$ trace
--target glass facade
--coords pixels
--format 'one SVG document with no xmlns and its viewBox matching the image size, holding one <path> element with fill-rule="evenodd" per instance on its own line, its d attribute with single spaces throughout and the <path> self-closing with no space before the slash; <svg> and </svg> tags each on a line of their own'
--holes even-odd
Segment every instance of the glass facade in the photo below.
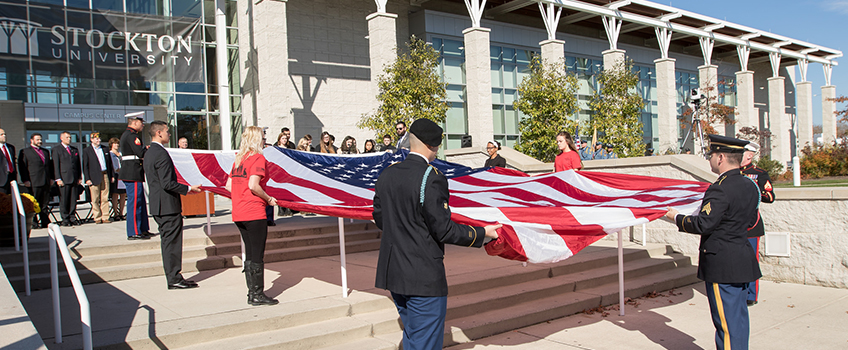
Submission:
<svg viewBox="0 0 848 350">
<path fill-rule="evenodd" d="M 30 50 L 21 55 L 13 55 L 15 34 L 6 30 L 5 41 L 9 49 L 0 51 L 0 100 L 17 100 L 29 103 L 132 106 L 162 105 L 166 107 L 174 145 L 178 137 L 187 137 L 193 149 L 221 149 L 221 141 L 219 136 L 215 39 L 215 0 L 130 0 L 116 1 L 94 0 L 22 0 L 18 1 L 0 1 L 2 17 L 15 19 L 22 28 L 31 28 Z M 237 1 L 226 1 L 229 87 L 233 120 L 240 120 L 241 96 L 238 67 Z M 113 124 L 82 123 L 78 125 L 31 122 L 27 127 L 30 132 L 52 133 L 51 129 L 76 131 L 83 135 L 96 130 L 108 137 L 119 137 L 125 125 Z M 159 56 L 157 50 L 168 54 Z"/>
</svg>

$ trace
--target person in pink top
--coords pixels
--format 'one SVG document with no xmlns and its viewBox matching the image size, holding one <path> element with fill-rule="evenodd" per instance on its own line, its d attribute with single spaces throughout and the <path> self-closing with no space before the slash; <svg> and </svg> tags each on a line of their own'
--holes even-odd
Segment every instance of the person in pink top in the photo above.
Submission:
<svg viewBox="0 0 848 350">
<path fill-rule="evenodd" d="M 248 291 L 248 304 L 255 306 L 260 305 L 276 305 L 278 301 L 269 297 L 264 294 L 264 255 L 268 229 L 268 223 L 265 210 L 266 206 L 276 206 L 276 200 L 265 192 L 263 186 L 267 182 L 266 173 L 267 163 L 262 153 L 264 146 L 264 133 L 261 127 L 248 126 L 241 136 L 241 144 L 225 188 L 231 192 L 232 200 L 232 218 L 239 230 L 244 244 L 245 256 L 244 269 Z"/>
<path fill-rule="evenodd" d="M 581 170 L 583 166 L 577 149 L 570 134 L 568 132 L 562 131 L 556 137 L 557 148 L 562 152 L 555 157 L 554 168 L 556 172 L 573 169 L 576 170 Z"/>
</svg>

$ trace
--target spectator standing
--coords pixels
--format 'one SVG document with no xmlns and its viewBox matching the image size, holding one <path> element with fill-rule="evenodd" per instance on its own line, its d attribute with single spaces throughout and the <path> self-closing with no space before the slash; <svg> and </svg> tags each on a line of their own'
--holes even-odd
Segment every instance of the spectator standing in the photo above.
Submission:
<svg viewBox="0 0 848 350">
<path fill-rule="evenodd" d="M 579 153 L 581 160 L 591 160 L 593 159 L 593 155 L 592 148 L 588 142 L 581 142 L 578 148 L 579 148 Z"/>
<path fill-rule="evenodd" d="M 581 170 L 583 166 L 570 134 L 568 132 L 562 131 L 556 137 L 557 148 L 561 151 L 555 158 L 554 167 L 556 172 L 573 169 L 576 170 Z"/>
<path fill-rule="evenodd" d="M 341 148 L 336 152 L 339 154 L 357 154 L 359 153 L 355 145 L 355 140 L 356 139 L 351 136 L 346 136 L 343 141 L 342 144 Z"/>
<path fill-rule="evenodd" d="M 315 152 L 315 148 L 312 144 L 313 140 L 312 136 L 309 134 L 307 134 L 303 137 L 309 142 L 307 144 L 309 148 L 303 151 Z"/>
<path fill-rule="evenodd" d="M 77 149 L 70 145 L 71 140 L 71 136 L 69 132 L 65 131 L 60 134 L 61 143 L 53 147 L 52 152 L 54 176 L 56 183 L 59 187 L 60 191 L 60 212 L 62 217 L 61 226 L 71 226 L 80 224 L 76 219 L 76 203 L 79 197 L 78 186 L 82 184 L 81 175 L 81 167 L 79 153 Z"/>
<path fill-rule="evenodd" d="M 371 139 L 367 139 L 364 144 L 364 148 L 362 153 L 372 153 L 376 152 L 375 145 L 375 141 Z"/>
<path fill-rule="evenodd" d="M 177 177 L 173 161 L 164 146 L 170 139 L 169 127 L 164 121 L 153 121 L 150 126 L 148 132 L 151 137 L 151 144 L 146 154 L 143 166 L 149 182 L 150 198 L 150 212 L 159 227 L 161 246 L 161 253 L 168 289 L 187 289 L 199 287 L 197 283 L 187 280 L 181 275 L 183 221 L 180 195 L 186 195 L 190 192 L 200 192 L 200 185 L 188 186 L 177 182 Z"/>
<path fill-rule="evenodd" d="M 21 149 L 18 158 L 18 165 L 21 181 L 27 192 L 33 195 L 42 210 L 36 218 L 40 223 L 41 228 L 46 228 L 50 222 L 49 215 L 48 205 L 50 194 L 50 189 L 54 181 L 53 163 L 48 150 L 41 147 L 43 143 L 42 135 L 38 133 L 33 133 L 30 139 L 30 146 Z"/>
<path fill-rule="evenodd" d="M 145 175 L 143 165 L 143 159 L 146 151 L 139 133 L 144 129 L 144 112 L 134 112 L 126 114 L 128 121 L 128 126 L 120 138 L 121 166 L 118 178 L 125 183 L 127 195 L 127 212 L 126 216 L 128 240 L 144 240 L 150 238 L 148 212 L 144 192 L 144 183 Z"/>
<path fill-rule="evenodd" d="M 83 149 L 83 171 L 86 180 L 85 182 L 89 189 L 92 201 L 93 220 L 96 224 L 109 223 L 109 193 L 112 176 L 113 167 L 111 162 L 112 158 L 106 149 L 101 146 L 100 134 L 97 132 L 90 133 L 91 146 Z"/>
<path fill-rule="evenodd" d="M 488 141 L 486 148 L 489 158 L 485 162 L 484 167 L 506 167 L 506 160 L 497 153 L 500 149 L 500 145 L 497 141 L 491 140 L 493 141 Z"/>
<path fill-rule="evenodd" d="M 385 151 L 390 151 L 394 152 L 397 148 L 393 145 L 392 144 L 392 137 L 388 134 L 387 134 L 383 136 L 383 141 L 378 150 L 382 152 Z"/>
<path fill-rule="evenodd" d="M 616 153 L 614 152 L 614 148 L 613 144 L 609 143 L 607 143 L 606 145 L 605 143 L 606 151 L 606 159 L 618 159 L 618 157 Z"/>
<path fill-rule="evenodd" d="M 284 132 L 281 132 L 278 136 L 276 141 L 275 146 L 288 149 L 294 149 L 295 145 L 289 140 L 290 136 L 290 135 Z"/>
<path fill-rule="evenodd" d="M 742 160 L 740 164 L 742 173 L 752 179 L 758 185 L 760 193 L 760 203 L 772 203 L 776 200 L 768 172 L 755 166 L 752 162 L 753 158 L 761 147 L 755 142 L 749 142 L 745 147 Z M 747 238 L 753 249 L 758 262 L 759 262 L 759 253 L 760 239 L 764 234 L 764 224 L 759 211 L 757 214 L 759 218 L 755 226 L 748 231 Z M 759 278 L 753 282 L 749 284 L 747 291 L 747 305 L 750 306 L 757 304 L 758 300 L 758 284 Z"/>
<path fill-rule="evenodd" d="M 296 145 L 291 141 L 292 139 L 291 132 L 289 128 L 288 127 L 284 127 L 281 129 L 281 133 L 286 135 L 286 144 L 285 148 L 290 149 L 295 149 Z M 310 137 L 310 142 L 311 140 L 311 135 Z M 278 140 L 279 142 L 279 138 L 278 136 Z"/>
<path fill-rule="evenodd" d="M 232 218 L 240 232 L 244 244 L 245 254 L 244 269 L 246 282 L 248 290 L 248 305 L 273 305 L 279 302 L 264 294 L 264 254 L 268 230 L 266 218 L 262 213 L 262 209 L 267 206 L 276 206 L 276 200 L 265 192 L 264 187 L 267 163 L 262 153 L 262 147 L 263 143 L 261 129 L 250 125 L 245 130 L 241 137 L 241 144 L 228 180 L 225 187 L 232 193 Z"/>
<path fill-rule="evenodd" d="M 760 192 L 756 184 L 742 174 L 740 164 L 746 141 L 717 135 L 709 135 L 710 143 L 709 163 L 712 171 L 720 176 L 705 192 L 697 215 L 680 214 L 670 207 L 665 216 L 676 224 L 680 231 L 700 235 L 699 258 L 697 277 L 705 282 L 708 301 L 715 330 L 716 349 L 748 349 L 750 326 L 748 309 L 746 303 L 748 285 L 762 276 L 757 260 L 747 238 L 747 230 L 756 224 Z"/>
<path fill-rule="evenodd" d="M 310 152 L 311 145 L 311 141 L 305 136 L 298 141 L 297 150 L 306 152 Z"/>
<path fill-rule="evenodd" d="M 398 140 L 398 142 L 396 147 L 399 151 L 399 149 L 405 149 L 410 150 L 410 142 L 408 137 L 407 128 L 405 122 L 399 120 L 396 124 L 396 129 Z"/>
<path fill-rule="evenodd" d="M 606 159 L 606 152 L 603 148 L 603 143 L 599 141 L 595 143 L 593 155 L 592 154 L 592 159 Z"/>
<path fill-rule="evenodd" d="M 335 154 L 339 151 L 333 144 L 331 135 L 328 132 L 324 131 L 321 136 L 320 153 L 326 153 Z"/>
<path fill-rule="evenodd" d="M 188 139 L 185 137 L 180 137 L 178 140 L 178 145 L 179 149 L 188 149 L 188 144 L 189 146 Z"/>
<path fill-rule="evenodd" d="M 0 193 L 11 194 L 11 182 L 17 180 L 17 169 L 15 147 L 12 145 L 6 142 L 7 138 L 5 130 L 0 129 L 0 169 Z"/>
<path fill-rule="evenodd" d="M 121 156 L 119 149 L 120 140 L 114 137 L 109 140 L 110 152 L 110 156 L 112 161 L 113 171 L 110 188 L 112 207 L 112 214 L 109 221 L 119 221 L 124 219 L 124 215 L 123 212 L 126 201 L 126 188 L 124 182 L 118 179 L 121 162 Z"/>
</svg>

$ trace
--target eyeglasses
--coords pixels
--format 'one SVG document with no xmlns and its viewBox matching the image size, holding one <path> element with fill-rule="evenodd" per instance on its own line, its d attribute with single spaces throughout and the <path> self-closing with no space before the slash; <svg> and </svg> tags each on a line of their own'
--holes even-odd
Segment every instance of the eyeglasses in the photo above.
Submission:
<svg viewBox="0 0 848 350">
<path fill-rule="evenodd" d="M 396 130 L 402 130 L 405 128 L 403 127 L 396 127 Z"/>
<path fill-rule="evenodd" d="M 486 149 L 496 149 L 496 147 L 487 146 Z"/>
</svg>

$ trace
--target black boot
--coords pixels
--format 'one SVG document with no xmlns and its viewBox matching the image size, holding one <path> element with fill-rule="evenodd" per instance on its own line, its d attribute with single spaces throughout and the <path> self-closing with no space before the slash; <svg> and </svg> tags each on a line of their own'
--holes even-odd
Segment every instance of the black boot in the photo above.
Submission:
<svg viewBox="0 0 848 350">
<path fill-rule="evenodd" d="M 278 300 L 270 298 L 264 294 L 264 263 L 251 263 L 248 270 L 250 276 L 251 274 L 250 281 L 248 298 L 248 303 L 253 306 L 264 305 L 274 305 L 278 304 Z"/>
<path fill-rule="evenodd" d="M 245 260 L 243 263 L 243 269 L 242 271 L 245 275 L 246 282 L 248 293 L 247 295 L 249 304 L 253 298 L 252 289 L 253 280 L 253 276 L 251 272 L 251 265 L 252 265 L 251 261 Z"/>
</svg>

